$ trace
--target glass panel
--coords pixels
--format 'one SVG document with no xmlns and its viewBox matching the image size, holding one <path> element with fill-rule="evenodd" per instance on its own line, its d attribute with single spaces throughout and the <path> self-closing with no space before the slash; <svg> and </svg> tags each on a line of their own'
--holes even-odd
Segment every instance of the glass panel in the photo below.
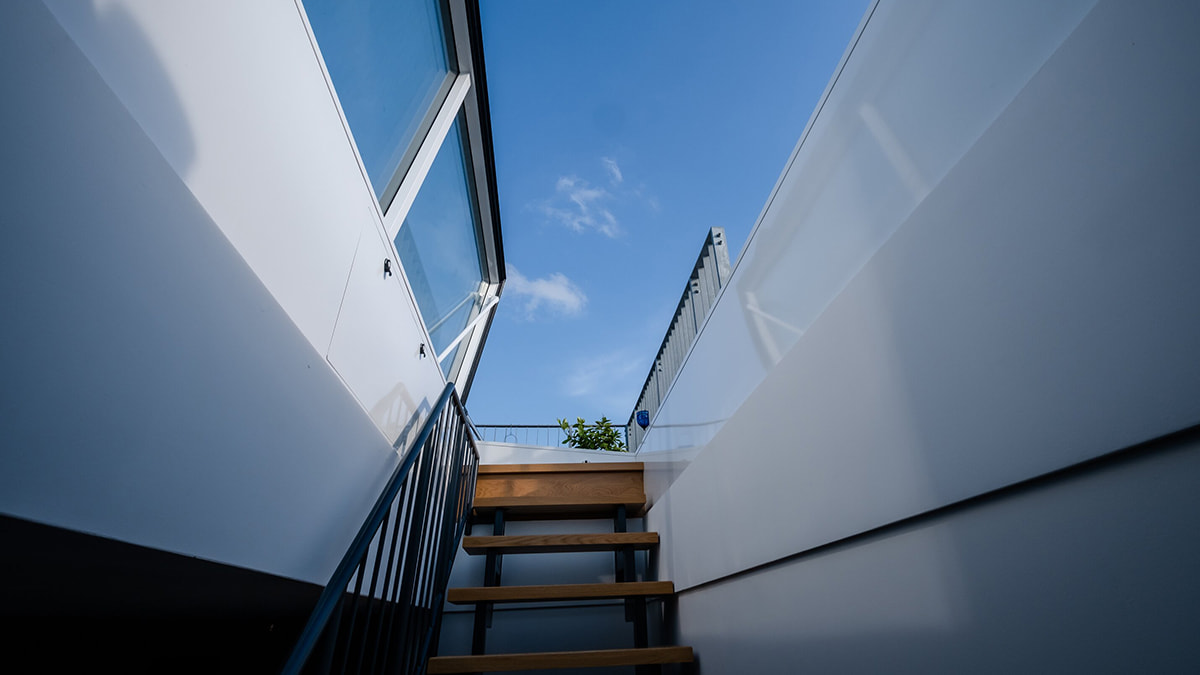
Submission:
<svg viewBox="0 0 1200 675">
<path fill-rule="evenodd" d="M 462 128 L 461 114 L 451 128 L 394 241 L 425 324 L 430 332 L 434 350 L 440 357 L 442 351 L 465 327 L 478 310 L 484 273 L 476 215 L 475 196 L 469 170 L 470 164 Z"/>
<path fill-rule="evenodd" d="M 370 2 L 366 0 L 306 0 L 304 6 L 376 195 L 384 205 L 389 203 L 421 140 L 451 82 L 447 22 L 442 3 L 437 0 L 396 0 L 392 2 Z"/>
</svg>

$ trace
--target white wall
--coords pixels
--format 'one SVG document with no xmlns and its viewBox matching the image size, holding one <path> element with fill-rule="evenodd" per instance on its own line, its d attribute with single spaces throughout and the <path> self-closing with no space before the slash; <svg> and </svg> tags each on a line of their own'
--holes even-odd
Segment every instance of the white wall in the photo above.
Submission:
<svg viewBox="0 0 1200 675">
<path fill-rule="evenodd" d="M 969 4 L 924 1 L 900 6 L 888 2 L 867 11 L 872 30 L 858 33 L 816 110 L 735 265 L 734 277 L 724 290 L 650 430 L 642 450 L 681 466 L 713 437 L 879 249 L 886 243 L 1002 112 L 1093 5 L 1091 0 L 1059 3 Z M 658 476 L 657 495 L 679 470 Z"/>
<path fill-rule="evenodd" d="M 328 345 L 359 236 L 374 198 L 362 182 L 357 162 L 297 8 L 292 3 L 188 2 L 150 2 L 45 0 L 55 17 L 209 215 L 314 345 L 322 350 Z"/>
<path fill-rule="evenodd" d="M 680 600 L 682 642 L 696 645 L 704 672 L 747 672 L 705 661 L 705 648 L 750 653 L 766 621 L 786 627 L 798 615 L 781 610 L 720 638 L 705 597 L 720 598 L 732 622 L 752 615 L 761 596 L 739 574 L 751 568 L 1200 423 L 1200 229 L 1195 225 L 1200 211 L 1200 50 L 1189 29 L 1200 21 L 1197 7 L 1175 3 L 929 2 L 880 2 L 872 10 L 773 193 L 727 287 L 641 448 L 653 505 L 646 527 L 663 535 L 661 575 L 684 590 L 728 577 Z M 918 580 L 878 579 L 891 592 L 956 583 L 936 540 L 916 543 Z M 868 623 L 882 612 L 863 595 L 849 598 L 845 653 L 870 645 Z M 888 575 L 886 543 L 863 544 L 861 586 L 874 574 Z M 802 606 L 810 599 L 795 576 L 771 587 L 776 607 Z M 934 622 L 992 621 L 994 612 L 1022 611 L 996 603 L 965 619 L 951 608 Z M 837 579 L 801 560 L 791 564 L 816 587 Z M 1106 577 L 1083 570 L 1077 589 L 1100 589 Z M 1151 608 L 1162 598 L 1157 585 L 1135 603 Z M 1060 613 L 1073 616 L 1091 605 L 1066 599 Z M 1000 543 L 1008 534 L 996 528 L 977 536 Z M 1172 520 L 1163 526 L 1182 536 L 1189 524 Z"/>
<path fill-rule="evenodd" d="M 939 517 L 840 545 L 686 593 L 678 598 L 680 641 L 694 645 L 702 674 L 728 673 L 1193 673 L 1200 669 L 1200 644 L 1193 638 L 1200 619 L 1200 585 L 1196 581 L 1200 549 L 1194 534 L 1200 526 L 1200 493 L 1194 488 L 1200 472 L 1200 441 L 1194 433 L 1188 441 L 1160 451 Z"/>
<path fill-rule="evenodd" d="M 415 414 L 423 421 L 422 395 L 439 391 L 446 381 L 433 358 L 420 358 L 419 345 L 428 342 L 412 297 L 400 273 L 384 278 L 383 259 L 400 269 L 390 238 L 384 235 L 382 217 L 298 2 L 245 3 L 234 0 L 166 2 L 139 0 L 45 0 L 52 13 L 196 199 L 313 346 L 329 360 L 391 443 L 401 446 Z"/>
<path fill-rule="evenodd" d="M 550 464 L 567 463 L 626 462 L 637 461 L 637 455 L 629 453 L 567 448 L 560 448 L 521 444 L 479 441 L 480 464 L 535 464 L 546 463 Z"/>
<path fill-rule="evenodd" d="M 878 6 L 776 192 L 639 456 L 658 468 L 692 456 L 687 468 L 650 471 L 653 527 L 669 528 L 675 580 L 688 586 L 1200 422 L 1200 313 L 1200 229 L 1193 226 L 1200 207 L 1196 88 L 1200 59 L 1177 8 L 1107 4 L 1055 25 L 1024 16 L 1031 8 L 1006 2 L 987 12 L 967 13 L 958 3 L 897 3 Z M 785 351 L 781 335 L 756 330 L 746 297 L 777 297 L 769 312 L 788 321 L 811 309 L 809 276 L 827 274 L 804 258 L 859 224 L 874 226 L 894 210 L 841 202 L 812 187 L 821 173 L 857 177 L 865 195 L 903 183 L 864 122 L 829 121 L 858 129 L 824 129 L 821 117 L 866 105 L 849 100 L 874 68 L 888 71 L 872 95 L 892 102 L 874 107 L 894 131 L 895 153 L 909 147 L 926 152 L 927 137 L 963 151 L 917 201 L 911 194 L 895 231 L 812 319 L 795 318 L 800 331 Z M 984 78 L 999 90 L 1007 83 L 1014 93 L 977 112 L 956 98 L 960 81 Z M 765 518 L 780 522 L 761 531 L 736 527 L 722 551 L 701 556 L 699 542 L 715 522 L 731 524 Z M 1018 61 L 1021 77 L 996 72 L 1013 42 L 1043 45 L 1044 63 Z M 944 123 L 945 107 L 976 120 L 957 135 Z M 675 426 L 723 420 L 699 436 L 675 432 Z M 837 144 L 845 153 L 832 153 L 823 132 L 858 140 Z M 897 55 L 935 50 L 910 63 Z M 725 385 L 724 372 L 750 373 Z M 922 133 L 901 135 L 902 121 Z M 772 336 L 780 356 L 768 355 Z"/>
<path fill-rule="evenodd" d="M 0 513 L 310 581 L 325 582 L 397 458 L 391 444 L 443 386 L 436 363 L 394 346 L 375 372 L 407 387 L 403 407 L 357 403 L 325 357 L 361 234 L 376 229 L 378 216 L 297 7 L 289 3 L 50 3 L 52 10 L 38 3 L 5 3 L 0 11 L 1 76 L 7 104 L 0 119 L 5 151 L 1 189 L 7 240 L 0 252 L 3 301 Z M 395 285 L 392 321 L 416 320 L 405 287 Z"/>
</svg>

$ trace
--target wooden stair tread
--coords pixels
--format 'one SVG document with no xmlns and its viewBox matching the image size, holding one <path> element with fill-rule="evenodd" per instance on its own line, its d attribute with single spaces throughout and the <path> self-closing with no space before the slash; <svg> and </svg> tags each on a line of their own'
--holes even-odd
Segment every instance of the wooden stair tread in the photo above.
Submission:
<svg viewBox="0 0 1200 675">
<path fill-rule="evenodd" d="M 491 672 L 564 668 L 627 666 L 692 662 L 694 658 L 692 647 L 671 646 L 641 648 L 533 653 L 493 654 L 465 656 L 442 656 L 429 659 L 427 672 L 432 675 L 456 673 Z"/>
<path fill-rule="evenodd" d="M 518 553 L 546 553 L 569 552 L 614 551 L 624 546 L 631 546 L 637 549 L 646 549 L 659 544 L 658 534 L 654 532 L 624 532 L 620 533 L 487 536 L 463 536 L 463 548 L 469 554 L 474 555 L 492 552 L 507 554 Z"/>
<path fill-rule="evenodd" d="M 469 587 L 447 589 L 447 600 L 453 604 L 471 604 L 479 602 L 531 602 L 565 600 L 581 600 L 670 595 L 674 593 L 673 581 L 656 581 L 654 582 L 632 582 L 515 586 Z"/>
<path fill-rule="evenodd" d="M 624 505 L 630 517 L 640 517 L 644 512 L 646 500 L 643 477 L 643 462 L 614 462 L 590 464 L 543 464 L 487 465 L 480 467 L 474 494 L 474 510 L 478 523 L 486 514 L 502 508 L 506 518 L 519 519 L 612 518 L 618 506 Z"/>
</svg>

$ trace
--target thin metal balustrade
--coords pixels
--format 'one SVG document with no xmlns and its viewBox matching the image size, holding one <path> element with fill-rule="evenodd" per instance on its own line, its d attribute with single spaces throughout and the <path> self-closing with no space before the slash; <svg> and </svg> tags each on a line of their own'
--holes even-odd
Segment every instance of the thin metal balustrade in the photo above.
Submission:
<svg viewBox="0 0 1200 675">
<path fill-rule="evenodd" d="M 446 386 L 409 452 L 397 467 L 324 590 L 281 673 L 396 673 L 419 675 L 425 672 L 427 660 L 435 652 L 449 574 L 471 511 L 479 460 L 473 428 L 451 383 Z"/>
<path fill-rule="evenodd" d="M 502 443 L 551 447 L 560 447 L 565 443 L 566 433 L 559 425 L 522 425 L 518 424 L 500 425 L 477 424 L 476 427 L 480 434 L 480 439 L 484 441 Z"/>
<path fill-rule="evenodd" d="M 480 440 L 489 442 L 548 447 L 562 448 L 566 443 L 566 431 L 559 425 L 528 425 L 516 424 L 500 425 L 476 424 L 475 427 L 479 433 Z M 628 449 L 628 437 L 623 432 L 621 440 Z M 595 428 L 597 424 L 584 425 L 590 428 Z M 613 426 L 619 430 L 623 427 Z"/>
</svg>

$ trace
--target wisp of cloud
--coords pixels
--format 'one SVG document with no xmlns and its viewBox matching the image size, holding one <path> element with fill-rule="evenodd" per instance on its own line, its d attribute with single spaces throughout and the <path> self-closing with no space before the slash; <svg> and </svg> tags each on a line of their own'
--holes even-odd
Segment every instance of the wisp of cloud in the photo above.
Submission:
<svg viewBox="0 0 1200 675">
<path fill-rule="evenodd" d="M 575 175 L 562 176 L 555 182 L 555 196 L 538 204 L 536 208 L 549 218 L 576 232 L 594 230 L 612 239 L 622 235 L 622 229 L 610 206 L 615 202 L 620 201 L 619 197 L 628 198 L 629 191 L 621 187 L 624 180 L 623 174 L 616 160 L 608 157 L 602 157 L 601 162 L 609 178 L 610 185 L 617 194 L 603 187 L 596 186 Z"/>
<path fill-rule="evenodd" d="M 618 185 L 623 182 L 623 175 L 616 161 L 611 158 L 605 157 L 601 160 L 605 168 L 609 172 L 611 181 L 614 185 Z"/>
<path fill-rule="evenodd" d="M 571 316 L 579 315 L 587 304 L 587 298 L 582 290 L 561 273 L 556 272 L 542 278 L 528 279 L 514 265 L 506 264 L 507 279 L 505 289 L 506 293 L 524 301 L 524 307 L 527 318 L 532 319 L 539 308 L 544 307 L 554 313 Z"/>
</svg>

